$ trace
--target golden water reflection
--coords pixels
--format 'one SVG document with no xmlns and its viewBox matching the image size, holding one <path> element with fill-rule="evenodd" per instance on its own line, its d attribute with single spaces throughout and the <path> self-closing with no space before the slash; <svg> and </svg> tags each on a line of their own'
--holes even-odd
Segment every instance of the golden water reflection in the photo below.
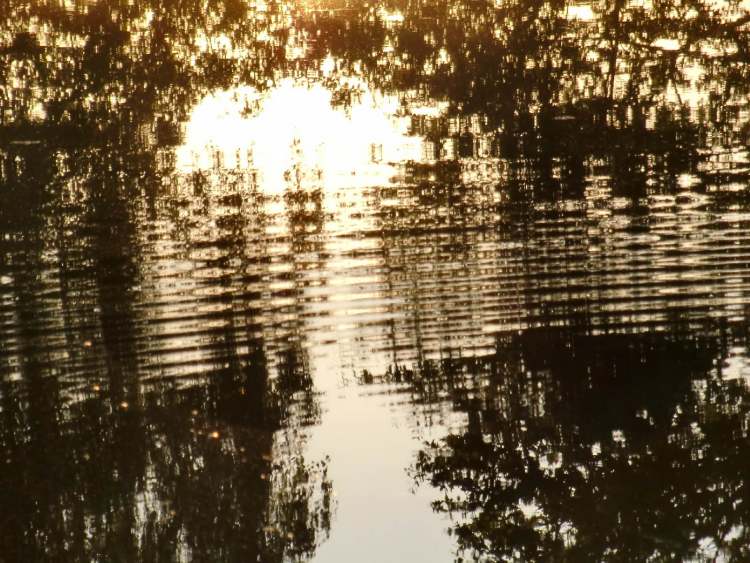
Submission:
<svg viewBox="0 0 750 563">
<path fill-rule="evenodd" d="M 748 559 L 744 500 L 748 418 L 747 318 L 750 289 L 747 3 L 547 2 L 294 3 L 283 0 L 214 2 L 16 2 L 0 4 L 0 463 L 0 559 L 27 561 L 60 559 L 222 561 L 477 559 Z"/>
<path fill-rule="evenodd" d="M 322 85 L 285 80 L 262 94 L 249 87 L 214 93 L 202 100 L 192 111 L 185 132 L 185 144 L 177 149 L 177 168 L 184 173 L 213 169 L 233 169 L 253 172 L 253 188 L 267 194 L 278 194 L 287 189 L 319 189 L 333 191 L 343 188 L 386 185 L 398 171 L 398 165 L 424 160 L 423 138 L 410 134 L 410 118 L 396 96 L 370 90 L 366 84 L 354 79 L 339 85 L 336 96 L 347 100 L 333 106 L 334 92 Z"/>
</svg>

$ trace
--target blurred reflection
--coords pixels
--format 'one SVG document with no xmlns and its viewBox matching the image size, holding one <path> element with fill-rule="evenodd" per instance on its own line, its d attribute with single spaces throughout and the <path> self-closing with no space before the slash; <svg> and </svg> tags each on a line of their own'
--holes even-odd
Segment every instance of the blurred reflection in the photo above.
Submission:
<svg viewBox="0 0 750 563">
<path fill-rule="evenodd" d="M 279 193 L 290 187 L 296 189 L 323 189 L 330 191 L 358 185 L 372 186 L 386 184 L 396 172 L 394 165 L 422 158 L 420 138 L 408 136 L 408 118 L 394 115 L 399 102 L 370 92 L 365 85 L 345 84 L 350 101 L 345 108 L 333 108 L 332 92 L 318 84 L 306 86 L 287 80 L 263 95 L 252 89 L 246 88 L 219 92 L 202 100 L 192 112 L 186 134 L 186 144 L 177 150 L 177 165 L 184 172 L 220 168 L 250 171 L 256 188 L 267 194 Z"/>
<path fill-rule="evenodd" d="M 370 3 L 240 0 L 0 1 L 0 463 L 0 559 L 277 561 L 310 559 L 335 525 L 327 459 L 307 459 L 307 440 L 325 414 L 321 396 L 355 374 L 414 409 L 413 424 L 448 434 L 419 453 L 414 475 L 448 491 L 435 507 L 455 514 L 457 539 L 466 555 L 517 558 L 746 558 L 740 461 L 745 449 L 746 333 L 750 283 L 748 226 L 748 12 L 746 3 L 445 1 Z"/>
<path fill-rule="evenodd" d="M 225 560 L 274 561 L 308 558 L 328 532 L 332 507 L 326 460 L 310 463 L 301 455 L 304 427 L 317 419 L 318 413 L 303 349 L 290 338 L 270 362 L 261 337 L 255 333 L 255 313 L 222 282 L 220 264 L 234 253 L 212 256 L 219 272 L 206 283 L 199 274 L 183 278 L 186 283 L 171 292 L 162 281 L 163 294 L 154 294 L 154 285 L 169 272 L 148 269 L 155 261 L 139 261 L 153 237 L 139 238 L 145 211 L 141 199 L 133 199 L 122 172 L 132 155 L 125 153 L 103 164 L 90 155 L 87 162 L 95 172 L 85 179 L 87 198 L 62 208 L 39 202 L 26 221 L 7 220 L 3 242 L 6 261 L 3 280 L 0 449 L 3 453 L 1 553 L 10 560 L 86 559 L 132 560 Z M 22 176 L 28 189 L 41 191 L 33 171 Z M 198 299 L 188 305 L 192 292 Z"/>
<path fill-rule="evenodd" d="M 459 429 L 432 443 L 418 456 L 414 476 L 441 491 L 433 508 L 453 514 L 456 520 L 453 530 L 464 556 L 473 558 L 598 560 L 611 557 L 633 560 L 736 560 L 747 558 L 747 528 L 750 517 L 745 510 L 746 474 L 743 461 L 748 443 L 748 386 L 729 372 L 731 364 L 747 355 L 747 334 L 724 330 L 708 335 L 588 336 L 564 331 L 538 330 L 499 340 L 496 354 L 481 360 L 445 360 L 413 374 L 415 399 L 428 399 L 426 388 L 443 388 L 456 411 L 465 415 Z"/>
</svg>

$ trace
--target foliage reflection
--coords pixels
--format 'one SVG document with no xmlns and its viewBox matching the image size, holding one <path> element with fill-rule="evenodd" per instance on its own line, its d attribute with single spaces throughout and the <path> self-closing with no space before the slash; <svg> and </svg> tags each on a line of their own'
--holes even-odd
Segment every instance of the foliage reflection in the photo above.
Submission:
<svg viewBox="0 0 750 563">
<path fill-rule="evenodd" d="M 741 2 L 702 2 L 395 0 L 384 2 L 246 0 L 0 0 L 0 463 L 0 560 L 143 560 L 276 561 L 309 559 L 330 531 L 333 506 L 327 463 L 303 458 L 308 431 L 322 416 L 311 365 L 318 349 L 341 349 L 340 368 L 372 379 L 389 364 L 388 389 L 406 388 L 417 404 L 451 404 L 464 424 L 420 453 L 413 474 L 447 493 L 435 508 L 460 515 L 455 530 L 463 555 L 524 559 L 683 559 L 693 557 L 748 558 L 742 458 L 747 446 L 746 331 L 750 287 L 748 195 L 748 8 Z"/>
<path fill-rule="evenodd" d="M 522 560 L 595 560 L 612 558 L 627 560 L 688 560 L 720 557 L 735 561 L 747 558 L 746 478 L 743 460 L 748 443 L 748 386 L 730 368 L 729 356 L 747 354 L 746 334 L 723 331 L 706 335 L 587 336 L 575 333 L 541 330 L 499 340 L 496 355 L 481 360 L 448 360 L 407 376 L 418 380 L 414 390 L 431 389 L 425 400 L 445 389 L 456 411 L 466 415 L 461 429 L 427 445 L 418 457 L 413 476 L 442 492 L 433 508 L 453 514 L 458 522 L 453 529 L 464 557 Z"/>
</svg>

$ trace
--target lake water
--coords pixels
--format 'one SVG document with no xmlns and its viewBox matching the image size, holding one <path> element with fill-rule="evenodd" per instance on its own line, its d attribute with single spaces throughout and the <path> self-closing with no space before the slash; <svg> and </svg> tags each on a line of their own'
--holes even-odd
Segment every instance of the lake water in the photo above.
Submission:
<svg viewBox="0 0 750 563">
<path fill-rule="evenodd" d="M 0 562 L 181 562 L 750 561 L 750 4 L 743 2 L 476 0 L 204 0 L 0 0 Z"/>
</svg>

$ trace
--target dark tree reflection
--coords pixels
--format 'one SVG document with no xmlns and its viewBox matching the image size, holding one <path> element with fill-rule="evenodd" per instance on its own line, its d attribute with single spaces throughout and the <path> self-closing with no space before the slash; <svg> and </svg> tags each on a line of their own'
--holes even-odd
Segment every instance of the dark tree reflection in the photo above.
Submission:
<svg viewBox="0 0 750 563">
<path fill-rule="evenodd" d="M 580 4 L 562 1 L 487 1 L 453 2 L 431 0 L 424 2 L 396 2 L 368 4 L 345 12 L 323 10 L 302 24 L 319 37 L 312 49 L 319 57 L 332 52 L 347 69 L 361 65 L 364 74 L 381 88 L 397 91 L 407 100 L 429 97 L 447 103 L 447 119 L 414 116 L 414 130 L 430 139 L 432 156 L 445 159 L 509 159 L 509 170 L 501 175 L 512 195 L 522 200 L 581 196 L 585 169 L 592 163 L 612 176 L 614 194 L 639 198 L 651 190 L 674 190 L 679 174 L 699 174 L 705 181 L 721 184 L 728 180 L 697 149 L 704 147 L 720 153 L 745 142 L 747 122 L 728 109 L 747 106 L 747 12 L 730 2 L 720 8 L 709 2 L 680 3 L 667 2 L 652 6 L 614 1 Z"/>
<path fill-rule="evenodd" d="M 500 340 L 496 355 L 485 359 L 445 361 L 411 376 L 434 397 L 435 387 L 448 389 L 454 409 L 467 417 L 463 429 L 430 444 L 420 453 L 414 470 L 417 481 L 429 483 L 440 492 L 433 508 L 453 514 L 461 557 L 524 560 L 680 560 L 718 557 L 741 561 L 747 558 L 747 479 L 744 460 L 748 444 L 748 386 L 727 370 L 728 345 L 746 347 L 746 334 L 727 331 L 699 336 L 679 335 L 588 335 L 540 329 Z"/>
<path fill-rule="evenodd" d="M 392 369 L 391 378 L 408 384 L 421 404 L 449 396 L 464 428 L 426 447 L 415 467 L 416 477 L 447 492 L 435 508 L 459 515 L 455 532 L 466 555 L 533 560 L 748 558 L 742 452 L 747 451 L 747 387 L 724 369 L 732 347 L 746 349 L 748 257 L 749 17 L 741 3 L 604 0 L 585 5 L 562 0 L 391 0 L 378 2 L 255 0 L 0 0 L 0 561 L 275 561 L 308 559 L 329 532 L 332 504 L 326 463 L 302 458 L 306 428 L 322 416 L 308 358 L 309 333 L 330 344 L 343 334 L 367 353 L 387 349 L 421 369 Z M 286 80 L 303 90 L 311 84 L 330 90 L 338 118 L 349 123 L 362 90 L 393 96 L 396 115 L 408 122 L 410 141 L 418 136 L 421 158 L 406 158 L 360 192 L 358 170 L 334 189 L 320 169 L 306 170 L 305 142 L 281 139 L 278 154 L 292 154 L 268 194 L 245 144 L 186 147 L 186 132 L 202 100 L 227 101 L 240 91 L 273 92 Z M 180 148 L 194 150 L 212 164 L 187 171 L 178 165 Z M 261 104 L 257 100 L 233 116 L 245 124 Z M 703 331 L 706 318 L 720 319 L 721 331 Z M 369 158 L 380 163 L 383 147 L 373 142 Z M 260 138 L 271 143 L 273 122 Z"/>
<path fill-rule="evenodd" d="M 35 385 L 29 372 L 28 392 L 24 394 L 6 384 L 3 394 L 2 446 L 4 454 L 0 503 L 3 507 L 2 555 L 9 561 L 63 560 L 154 561 L 158 560 L 265 561 L 297 560 L 310 557 L 330 526 L 330 490 L 325 463 L 309 464 L 278 441 L 280 434 L 272 416 L 256 424 L 236 424 L 220 403 L 227 393 L 225 379 L 218 374 L 214 386 L 192 386 L 186 390 L 164 389 L 142 396 L 138 402 L 109 403 L 107 389 L 96 386 L 73 402 L 63 402 L 51 378 L 46 385 Z M 256 388 L 250 383 L 233 390 L 239 396 L 248 396 L 244 409 L 254 408 Z M 249 382 L 264 376 L 247 368 L 242 378 Z M 223 398 L 217 389 L 224 386 Z"/>
<path fill-rule="evenodd" d="M 61 122 L 48 112 L 48 124 L 22 117 L 4 129 L 0 178 L 0 273 L 2 277 L 0 351 L 0 561 L 280 561 L 309 559 L 329 532 L 332 507 L 326 460 L 311 462 L 303 458 L 304 427 L 318 420 L 319 408 L 300 339 L 266 338 L 260 329 L 257 280 L 235 265 L 249 269 L 264 258 L 245 245 L 246 222 L 231 201 L 218 221 L 217 238 L 185 241 L 176 257 L 155 255 L 150 249 L 165 242 L 152 221 L 161 211 L 156 192 L 169 159 L 141 138 L 142 127 L 106 103 L 78 109 L 71 101 Z M 169 270 L 182 258 L 193 266 L 187 274 Z M 220 204 L 212 200 L 198 200 L 196 214 Z M 114 73 L 96 85 L 101 88 L 124 75 Z M 171 288 L 186 286 L 184 294 Z"/>
</svg>

